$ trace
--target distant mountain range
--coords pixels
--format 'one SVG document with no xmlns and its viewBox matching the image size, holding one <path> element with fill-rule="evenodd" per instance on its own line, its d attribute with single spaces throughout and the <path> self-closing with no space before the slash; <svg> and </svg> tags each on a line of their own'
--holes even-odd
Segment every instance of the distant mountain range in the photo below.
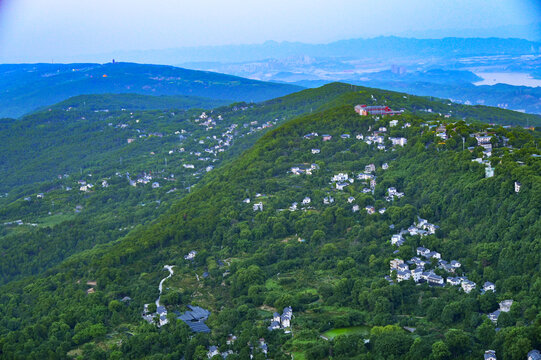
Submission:
<svg viewBox="0 0 541 360">
<path fill-rule="evenodd" d="M 541 43 L 520 39 L 488 38 L 460 38 L 452 37 L 440 39 L 421 39 L 387 36 L 368 39 L 356 39 L 342 40 L 325 44 L 311 44 L 296 42 L 282 42 L 268 41 L 263 44 L 186 47 L 158 50 L 122 51 L 101 55 L 105 60 L 115 57 L 132 61 L 168 64 L 179 64 L 193 62 L 200 62 L 219 61 L 225 63 L 251 61 L 273 58 L 283 58 L 303 56 L 320 57 L 344 57 L 361 58 L 372 57 L 381 58 L 396 57 L 394 58 L 429 56 L 446 57 L 492 55 L 512 55 L 535 54 L 541 53 Z"/>
<path fill-rule="evenodd" d="M 128 63 L 83 64 L 34 64 L 0 65 L 0 117 L 17 117 L 47 105 L 61 101 L 73 96 L 84 94 L 123 93 L 134 93 L 146 95 L 178 95 L 204 97 L 232 102 L 237 101 L 256 102 L 278 97 L 301 90 L 300 86 L 264 82 L 209 72 L 189 70 L 177 67 Z"/>
</svg>

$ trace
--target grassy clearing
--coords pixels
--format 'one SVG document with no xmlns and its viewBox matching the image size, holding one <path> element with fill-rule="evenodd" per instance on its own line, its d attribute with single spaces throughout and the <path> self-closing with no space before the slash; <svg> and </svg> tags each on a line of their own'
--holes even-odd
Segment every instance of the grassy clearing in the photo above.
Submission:
<svg viewBox="0 0 541 360">
<path fill-rule="evenodd" d="M 59 214 L 55 214 L 48 216 L 39 218 L 37 222 L 40 227 L 52 227 L 66 221 L 73 219 L 73 218 L 77 215 L 73 214 L 57 213 Z"/>
<path fill-rule="evenodd" d="M 335 336 L 356 334 L 367 335 L 370 333 L 370 327 L 366 326 L 352 326 L 354 327 L 337 328 L 329 330 L 323 333 L 324 336 L 330 339 L 332 339 L 336 337 Z"/>
</svg>

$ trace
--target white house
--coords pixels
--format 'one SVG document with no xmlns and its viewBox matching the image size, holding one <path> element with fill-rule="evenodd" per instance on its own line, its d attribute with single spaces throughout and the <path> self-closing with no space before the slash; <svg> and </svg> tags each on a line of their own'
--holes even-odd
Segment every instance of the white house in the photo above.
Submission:
<svg viewBox="0 0 541 360">
<path fill-rule="evenodd" d="M 396 269 L 398 269 L 398 266 L 402 264 L 404 264 L 404 260 L 400 259 L 394 259 L 390 261 L 390 268 L 391 270 Z"/>
<path fill-rule="evenodd" d="M 360 208 L 359 205 L 355 205 L 352 207 L 352 211 L 354 212 L 358 212 Z"/>
<path fill-rule="evenodd" d="M 397 280 L 398 282 L 405 281 L 409 280 L 411 277 L 412 276 L 410 272 L 408 271 L 403 271 L 399 270 L 398 272 L 397 270 Z"/>
<path fill-rule="evenodd" d="M 392 235 L 391 240 L 391 244 L 394 245 L 400 246 L 404 243 L 404 239 L 401 234 L 394 234 L 396 235 Z"/>
<path fill-rule="evenodd" d="M 516 193 L 520 192 L 521 187 L 521 183 L 516 181 L 514 183 L 514 189 Z"/>
<path fill-rule="evenodd" d="M 481 146 L 485 144 L 489 144 L 491 140 L 492 137 L 488 135 L 477 135 L 475 137 L 478 143 L 478 146 Z"/>
<path fill-rule="evenodd" d="M 388 163 L 383 163 L 382 166 L 383 171 L 384 170 L 388 169 L 389 166 Z"/>
<path fill-rule="evenodd" d="M 365 166 L 365 173 L 368 173 L 373 172 L 377 169 L 376 168 L 374 164 L 370 164 Z"/>
<path fill-rule="evenodd" d="M 311 152 L 313 154 L 319 154 L 320 153 L 320 149 L 312 149 Z"/>
<path fill-rule="evenodd" d="M 528 352 L 527 356 L 527 360 L 541 360 L 541 352 L 538 350 L 535 349 L 529 352 Z"/>
<path fill-rule="evenodd" d="M 392 127 L 393 127 L 397 126 L 398 122 L 398 120 L 392 120 L 389 122 L 389 126 Z"/>
<path fill-rule="evenodd" d="M 484 283 L 483 288 L 483 289 L 485 292 L 490 291 L 495 292 L 495 284 L 487 281 L 487 282 Z"/>
<path fill-rule="evenodd" d="M 339 174 L 332 176 L 334 177 L 330 180 L 333 182 L 340 182 L 347 181 L 349 178 L 348 174 L 340 173 Z"/>
<path fill-rule="evenodd" d="M 211 346 L 210 345 L 209 350 L 207 353 L 207 358 L 210 359 L 215 356 L 221 354 L 216 346 Z"/>
<path fill-rule="evenodd" d="M 262 202 L 260 202 L 253 205 L 253 210 L 256 211 L 263 211 L 263 206 Z"/>
<path fill-rule="evenodd" d="M 334 199 L 331 197 L 326 197 L 323 199 L 323 203 L 326 204 L 330 204 L 334 202 Z"/>
<path fill-rule="evenodd" d="M 513 303 L 513 300 L 505 300 L 499 303 L 500 306 L 500 310 L 503 312 L 509 312 Z"/>
<path fill-rule="evenodd" d="M 497 310 L 491 313 L 487 314 L 488 318 L 495 324 L 496 324 L 499 316 L 501 312 L 501 310 Z"/>
<path fill-rule="evenodd" d="M 411 270 L 411 274 L 413 279 L 416 283 L 420 281 L 422 278 L 423 273 L 423 269 L 419 267 L 415 268 L 417 269 Z"/>
<path fill-rule="evenodd" d="M 374 177 L 374 175 L 365 173 L 362 173 L 357 176 L 357 178 L 360 180 L 372 180 Z"/>
<path fill-rule="evenodd" d="M 464 292 L 469 293 L 474 289 L 475 289 L 476 285 L 475 283 L 469 280 L 466 280 L 461 283 L 461 286 L 464 291 Z"/>
<path fill-rule="evenodd" d="M 422 247 L 418 247 L 416 250 L 417 255 L 421 256 L 426 257 L 427 254 L 430 253 L 430 249 L 429 249 Z"/>
<path fill-rule="evenodd" d="M 395 138 L 390 136 L 389 141 L 390 139 L 393 145 L 398 145 L 403 147 L 404 146 L 407 144 L 407 139 L 403 137 Z"/>
<path fill-rule="evenodd" d="M 495 350 L 486 350 L 484 356 L 484 360 L 497 360 Z"/>
<path fill-rule="evenodd" d="M 302 202 L 304 206 L 305 205 L 310 204 L 311 200 L 310 197 L 305 197 Z"/>
<path fill-rule="evenodd" d="M 427 282 L 432 285 L 444 285 L 444 279 L 440 276 L 433 273 L 430 273 L 427 277 Z"/>
<path fill-rule="evenodd" d="M 351 196 L 349 197 L 348 197 L 347 201 L 349 202 L 347 203 L 351 203 L 356 200 L 355 199 L 355 198 Z"/>
<path fill-rule="evenodd" d="M 341 190 L 342 190 L 347 186 L 350 184 L 343 182 L 339 182 L 341 183 L 336 183 L 336 189 Z"/>
<path fill-rule="evenodd" d="M 375 208 L 372 206 L 366 206 L 365 208 L 368 214 L 374 214 L 375 212 Z"/>
</svg>

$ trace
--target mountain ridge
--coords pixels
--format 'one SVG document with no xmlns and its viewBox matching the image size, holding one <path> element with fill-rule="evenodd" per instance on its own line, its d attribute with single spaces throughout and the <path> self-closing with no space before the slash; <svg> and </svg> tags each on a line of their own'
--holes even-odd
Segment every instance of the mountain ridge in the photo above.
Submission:
<svg viewBox="0 0 541 360">
<path fill-rule="evenodd" d="M 44 106 L 64 100 L 74 95 L 98 93 L 136 93 L 145 95 L 180 95 L 206 97 L 219 100 L 256 102 L 273 98 L 300 90 L 299 86 L 264 82 L 206 71 L 190 70 L 172 66 L 128 63 L 86 64 L 30 64 L 0 65 L 0 117 L 19 116 Z"/>
</svg>

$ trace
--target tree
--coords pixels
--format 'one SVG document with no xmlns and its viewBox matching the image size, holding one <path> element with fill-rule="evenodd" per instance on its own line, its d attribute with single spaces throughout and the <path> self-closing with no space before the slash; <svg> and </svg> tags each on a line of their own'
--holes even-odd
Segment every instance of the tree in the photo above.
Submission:
<svg viewBox="0 0 541 360">
<path fill-rule="evenodd" d="M 413 340 L 410 335 L 397 326 L 390 325 L 383 327 L 376 327 L 372 328 L 371 333 L 370 340 L 375 352 L 384 358 L 399 357 L 405 355 L 411 347 Z"/>
<path fill-rule="evenodd" d="M 494 340 L 496 332 L 495 333 L 495 328 L 492 322 L 488 319 L 487 319 L 475 330 L 475 335 L 479 342 L 485 346 L 485 347 L 489 347 L 492 343 Z"/>
<path fill-rule="evenodd" d="M 112 300 L 109 304 L 109 306 L 108 307 L 111 312 L 117 312 L 121 311 L 124 307 L 124 306 L 120 301 L 116 300 Z"/>
<path fill-rule="evenodd" d="M 443 341 L 436 341 L 432 346 L 432 351 L 430 357 L 431 360 L 446 360 L 451 359 L 451 355 L 452 355 L 447 346 Z"/>
<path fill-rule="evenodd" d="M 462 330 L 456 329 L 451 329 L 445 333 L 445 343 L 451 353 L 454 357 L 458 357 L 466 353 L 471 350 L 471 339 L 469 335 Z"/>
<path fill-rule="evenodd" d="M 325 233 L 321 230 L 315 230 L 312 235 L 310 239 L 311 243 L 318 244 L 324 241 L 325 237 Z"/>
<path fill-rule="evenodd" d="M 432 350 L 429 342 L 420 337 L 415 338 L 407 354 L 406 355 L 406 359 L 408 360 L 427 359 L 430 355 Z"/>
</svg>

